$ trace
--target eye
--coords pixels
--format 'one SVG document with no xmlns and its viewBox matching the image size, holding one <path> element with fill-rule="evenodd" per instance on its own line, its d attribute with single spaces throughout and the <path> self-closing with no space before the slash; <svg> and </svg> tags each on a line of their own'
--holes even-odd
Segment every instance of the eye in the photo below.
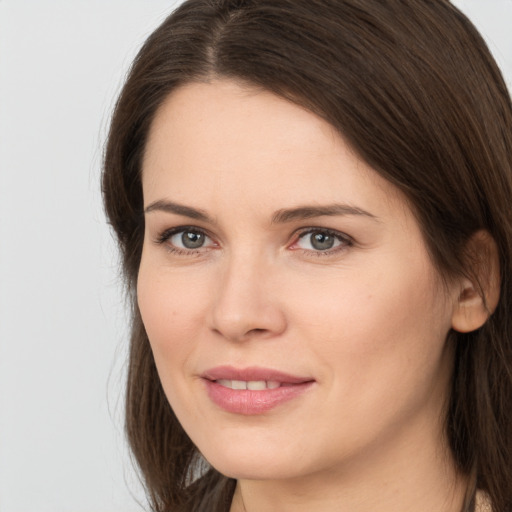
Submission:
<svg viewBox="0 0 512 512">
<path fill-rule="evenodd" d="M 321 229 L 313 229 L 302 233 L 294 245 L 298 248 L 310 251 L 321 252 L 332 252 L 351 245 L 351 239 L 346 235 L 329 230 Z"/>
<path fill-rule="evenodd" d="M 158 237 L 157 242 L 161 244 L 166 244 L 171 251 L 179 253 L 184 253 L 201 249 L 205 249 L 216 245 L 209 236 L 200 229 L 189 227 L 180 227 L 168 230 L 164 232 Z"/>
<path fill-rule="evenodd" d="M 173 245 L 180 248 L 191 249 L 197 249 L 203 247 L 207 238 L 205 234 L 200 232 L 192 231 L 183 231 L 175 234 L 169 238 L 169 242 Z"/>
</svg>

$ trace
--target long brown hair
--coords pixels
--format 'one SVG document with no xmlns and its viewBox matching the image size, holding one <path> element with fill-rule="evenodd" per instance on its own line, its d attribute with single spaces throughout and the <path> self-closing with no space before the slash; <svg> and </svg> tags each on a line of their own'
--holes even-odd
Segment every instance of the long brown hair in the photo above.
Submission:
<svg viewBox="0 0 512 512">
<path fill-rule="evenodd" d="M 129 441 L 145 482 L 152 507 L 156 511 L 228 511 L 235 483 L 207 465 L 176 419 L 160 385 L 150 347 L 136 303 L 136 282 L 144 235 L 141 162 L 151 122 L 164 99 L 180 84 L 225 77 L 262 87 L 307 108 L 331 123 L 363 159 L 404 193 L 412 205 L 433 260 L 443 277 L 471 273 L 464 247 L 477 230 L 487 230 L 497 243 L 501 273 L 501 297 L 496 311 L 482 328 L 472 333 L 450 333 L 457 348 L 446 428 L 453 456 L 461 472 L 475 475 L 475 485 L 489 494 L 495 512 L 512 511 L 512 104 L 502 77 L 483 40 L 469 21 L 446 0 L 186 0 L 147 40 L 135 60 L 114 111 L 104 159 L 103 190 L 106 212 L 118 239 L 123 258 L 123 269 L 133 306 L 133 319 L 126 399 L 126 428 Z"/>
</svg>

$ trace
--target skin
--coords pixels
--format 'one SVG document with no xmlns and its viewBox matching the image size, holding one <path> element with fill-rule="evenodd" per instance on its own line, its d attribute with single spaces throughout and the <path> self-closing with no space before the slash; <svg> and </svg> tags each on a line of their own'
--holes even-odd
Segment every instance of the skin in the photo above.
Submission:
<svg viewBox="0 0 512 512">
<path fill-rule="evenodd" d="M 223 474 L 239 479 L 231 512 L 243 511 L 440 511 L 461 511 L 466 481 L 455 470 L 445 441 L 443 421 L 453 359 L 446 337 L 455 321 L 471 318 L 471 304 L 461 313 L 460 298 L 474 295 L 461 293 L 468 282 L 453 280 L 445 287 L 430 259 L 418 225 L 402 194 L 357 157 L 329 124 L 304 109 L 270 93 L 225 80 L 188 84 L 173 92 L 156 114 L 142 162 L 146 231 L 138 282 L 138 302 L 167 398 L 186 431 L 206 459 Z M 224 412 L 208 398 L 201 373 L 218 365 L 261 366 L 315 379 L 314 385 L 302 395 L 261 415 L 247 416 Z M 306 206 L 313 207 L 340 204 L 359 209 L 359 213 L 299 217 L 274 223 L 276 212 Z M 193 250 L 183 247 L 180 235 L 162 236 L 168 229 L 192 226 L 206 235 L 203 246 Z M 311 228 L 339 233 L 332 250 L 317 250 L 306 232 Z M 163 201 L 201 210 L 209 219 L 200 219 L 183 209 L 180 214 L 160 208 Z"/>
</svg>

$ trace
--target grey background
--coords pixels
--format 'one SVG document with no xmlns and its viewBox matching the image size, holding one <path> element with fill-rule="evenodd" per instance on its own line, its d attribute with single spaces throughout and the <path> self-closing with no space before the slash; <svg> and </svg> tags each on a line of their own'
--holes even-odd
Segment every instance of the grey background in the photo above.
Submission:
<svg viewBox="0 0 512 512">
<path fill-rule="evenodd" d="M 0 512 L 128 512 L 141 510 L 143 496 L 127 455 L 122 429 L 122 386 L 127 330 L 115 249 L 101 209 L 99 178 L 102 147 L 112 105 L 130 61 L 143 40 L 179 2 L 156 0 L 0 0 Z M 454 2 L 468 14 L 487 39 L 511 86 L 512 76 L 512 0 L 461 0 Z"/>
</svg>

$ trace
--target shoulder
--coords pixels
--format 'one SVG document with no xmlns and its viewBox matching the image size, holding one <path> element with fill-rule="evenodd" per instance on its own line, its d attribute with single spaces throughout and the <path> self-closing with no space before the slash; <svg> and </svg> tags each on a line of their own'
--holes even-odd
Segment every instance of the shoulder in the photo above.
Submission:
<svg viewBox="0 0 512 512">
<path fill-rule="evenodd" d="M 475 501 L 475 512 L 492 512 L 492 507 L 489 498 L 486 493 L 482 491 L 478 491 L 476 494 Z"/>
</svg>

